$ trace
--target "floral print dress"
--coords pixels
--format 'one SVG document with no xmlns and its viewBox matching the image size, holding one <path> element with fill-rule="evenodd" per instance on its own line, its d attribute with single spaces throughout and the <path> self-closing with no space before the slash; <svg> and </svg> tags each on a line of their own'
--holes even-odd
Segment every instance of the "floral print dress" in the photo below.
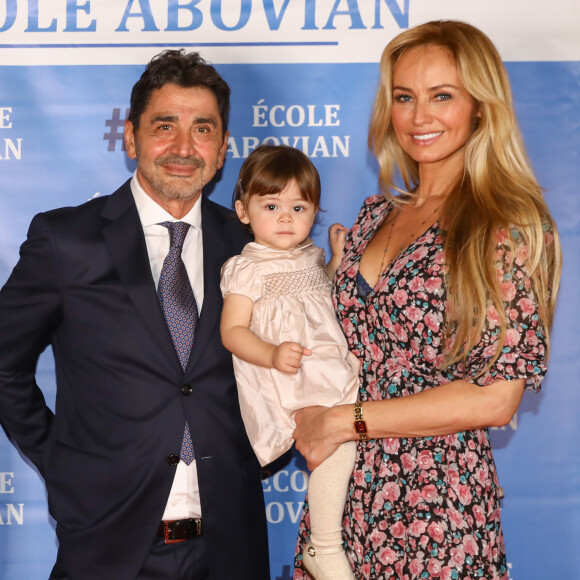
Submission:
<svg viewBox="0 0 580 580">
<path fill-rule="evenodd" d="M 334 302 L 350 349 L 362 363 L 360 397 L 363 401 L 407 396 L 459 378 L 484 386 L 500 378 L 510 380 L 526 378 L 526 388 L 538 390 L 545 371 L 545 337 L 524 265 L 527 249 L 521 244 L 514 256 L 509 252 L 504 231 L 498 234 L 497 261 L 508 322 L 505 344 L 498 359 L 480 376 L 496 352 L 498 312 L 490 307 L 481 341 L 469 354 L 465 365 L 458 364 L 439 371 L 443 356 L 443 326 L 446 301 L 442 239 L 436 223 L 398 255 L 366 296 L 358 273 L 360 258 L 367 244 L 393 207 L 381 194 L 367 199 L 348 238 L 344 256 L 334 281 Z M 486 428 L 435 437 L 374 439 L 359 445 L 343 521 L 345 545 L 357 579 L 508 579 L 500 517 L 497 474 Z M 300 526 L 294 580 L 309 578 L 300 565 L 301 553 L 309 535 L 308 505 L 306 501 Z"/>
</svg>

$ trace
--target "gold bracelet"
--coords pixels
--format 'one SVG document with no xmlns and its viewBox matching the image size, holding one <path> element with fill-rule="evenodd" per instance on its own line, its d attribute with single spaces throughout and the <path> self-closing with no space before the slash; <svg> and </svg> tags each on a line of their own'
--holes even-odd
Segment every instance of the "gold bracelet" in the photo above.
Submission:
<svg viewBox="0 0 580 580">
<path fill-rule="evenodd" d="M 367 443 L 368 439 L 367 428 L 366 423 L 363 417 L 362 406 L 362 401 L 358 401 L 354 403 L 354 417 L 355 419 L 353 425 L 355 431 L 359 436 L 360 440 Z"/>
</svg>

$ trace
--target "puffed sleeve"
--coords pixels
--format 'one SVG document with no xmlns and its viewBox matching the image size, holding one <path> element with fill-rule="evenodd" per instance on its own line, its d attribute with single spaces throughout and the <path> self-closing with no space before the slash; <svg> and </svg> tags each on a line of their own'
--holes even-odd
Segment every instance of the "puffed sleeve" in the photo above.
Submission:
<svg viewBox="0 0 580 580">
<path fill-rule="evenodd" d="M 496 353 L 498 347 L 499 329 L 499 319 L 497 310 L 492 306 L 488 308 L 485 327 L 480 341 L 468 355 L 466 363 L 466 374 L 478 384 L 486 385 L 498 379 L 512 380 L 519 379 L 526 379 L 526 388 L 538 391 L 547 369 L 546 362 L 546 337 L 544 327 L 539 315 L 538 305 L 526 267 L 528 248 L 523 243 L 516 243 L 513 252 L 505 242 L 508 235 L 504 232 L 500 232 L 497 248 L 498 271 L 507 325 L 503 347 L 497 359 L 483 374 L 477 376 L 487 366 Z M 518 242 L 517 232 L 513 232 L 512 237 Z"/>
<path fill-rule="evenodd" d="M 226 262 L 222 268 L 220 288 L 224 297 L 229 294 L 238 294 L 246 296 L 255 302 L 262 296 L 263 292 L 262 276 L 261 271 L 256 263 L 240 255 L 231 258 Z"/>
</svg>

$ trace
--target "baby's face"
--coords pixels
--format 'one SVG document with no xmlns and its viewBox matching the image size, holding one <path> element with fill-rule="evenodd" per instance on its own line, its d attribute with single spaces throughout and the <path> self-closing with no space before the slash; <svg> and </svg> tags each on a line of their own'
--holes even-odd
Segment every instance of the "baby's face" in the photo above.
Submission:
<svg viewBox="0 0 580 580">
<path fill-rule="evenodd" d="M 286 250 L 294 249 L 307 238 L 313 225 L 317 210 L 312 203 L 303 199 L 296 182 L 292 179 L 281 192 L 275 194 L 259 195 L 252 195 L 249 191 L 249 200 L 246 206 L 240 201 L 236 201 L 235 207 L 239 218 L 245 224 L 250 224 L 256 242 L 273 249 Z"/>
</svg>

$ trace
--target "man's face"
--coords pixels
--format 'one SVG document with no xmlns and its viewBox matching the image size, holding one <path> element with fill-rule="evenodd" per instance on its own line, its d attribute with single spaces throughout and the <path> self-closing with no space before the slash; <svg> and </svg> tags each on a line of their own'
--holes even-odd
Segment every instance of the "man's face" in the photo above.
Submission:
<svg viewBox="0 0 580 580">
<path fill-rule="evenodd" d="M 228 133 L 222 134 L 222 123 L 215 95 L 208 89 L 201 87 L 186 88 L 170 83 L 152 92 L 149 103 L 140 118 L 139 128 L 135 130 L 130 120 L 125 123 L 125 144 L 128 155 L 137 161 L 137 177 L 145 192 L 163 207 L 171 200 L 196 201 L 200 195 L 203 187 L 212 179 L 218 169 L 222 167 L 226 153 Z"/>
</svg>

